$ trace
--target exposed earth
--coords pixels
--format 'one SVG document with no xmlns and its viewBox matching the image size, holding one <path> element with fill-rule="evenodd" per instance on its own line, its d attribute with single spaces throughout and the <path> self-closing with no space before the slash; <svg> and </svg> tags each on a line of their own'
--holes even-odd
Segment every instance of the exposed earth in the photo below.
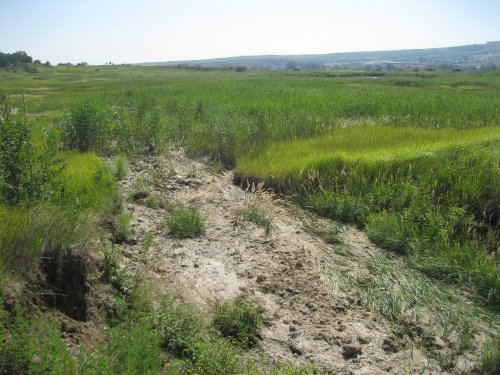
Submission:
<svg viewBox="0 0 500 375">
<path fill-rule="evenodd" d="M 171 151 L 159 158 L 131 162 L 129 175 L 121 183 L 124 196 L 140 198 L 126 200 L 124 210 L 132 214 L 133 235 L 130 239 L 114 246 L 114 251 L 120 254 L 119 263 L 127 272 L 139 278 L 155 292 L 173 294 L 209 313 L 214 301 L 230 299 L 243 294 L 261 307 L 265 323 L 259 342 L 249 355 L 272 362 L 311 363 L 317 367 L 331 369 L 338 374 L 411 374 L 416 373 L 437 374 L 449 372 L 436 358 L 445 357 L 454 363 L 454 370 L 471 372 L 472 360 L 465 355 L 456 359 L 451 344 L 437 335 L 426 338 L 427 345 L 415 344 L 396 334 L 390 321 L 361 302 L 354 290 L 335 288 L 329 275 L 333 269 L 337 274 L 346 272 L 369 276 L 369 272 L 359 260 L 375 254 L 388 255 L 369 241 L 364 233 L 352 227 L 342 226 L 306 213 L 286 200 L 258 190 L 253 193 L 232 184 L 233 172 L 221 170 L 203 161 L 190 159 L 181 151 Z M 206 218 L 206 231 L 200 238 L 179 240 L 169 237 L 162 224 L 169 209 L 147 207 L 142 199 L 152 195 L 170 204 L 177 203 L 194 207 Z M 87 323 L 77 323 L 68 318 L 64 329 L 72 340 L 84 344 L 99 337 L 98 331 L 106 329 L 106 322 L 101 318 L 112 287 L 100 284 L 94 277 L 89 294 L 89 309 Z M 260 205 L 273 218 L 270 233 L 253 223 L 243 220 L 242 213 L 247 205 L 252 202 Z M 317 234 L 319 230 L 332 232 L 335 240 L 326 242 Z M 152 240 L 145 248 L 143 239 L 147 235 Z"/>
</svg>

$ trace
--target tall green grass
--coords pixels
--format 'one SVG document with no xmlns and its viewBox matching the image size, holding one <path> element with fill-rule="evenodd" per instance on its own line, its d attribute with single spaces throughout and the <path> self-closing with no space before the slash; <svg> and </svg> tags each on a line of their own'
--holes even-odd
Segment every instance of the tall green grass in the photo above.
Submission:
<svg viewBox="0 0 500 375">
<path fill-rule="evenodd" d="M 500 194 L 500 174 L 498 170 L 500 137 L 498 128 L 459 130 L 446 129 L 440 130 L 371 127 L 339 129 L 324 137 L 274 144 L 256 156 L 243 158 L 237 163 L 236 174 L 241 180 L 246 177 L 264 180 L 270 185 L 296 197 L 299 202 L 325 216 L 356 224 L 365 229 L 372 240 L 390 249 L 407 255 L 410 264 L 433 277 L 457 283 L 475 291 L 493 306 L 500 306 L 500 284 L 496 251 L 498 246 L 499 223 L 497 214 Z"/>
<path fill-rule="evenodd" d="M 59 157 L 64 166 L 63 172 L 54 182 L 56 187 L 52 201 L 58 204 L 75 207 L 81 209 L 91 209 L 95 211 L 103 210 L 111 205 L 113 201 L 113 197 L 117 194 L 116 180 L 107 166 L 95 153 L 61 153 Z"/>
<path fill-rule="evenodd" d="M 12 206 L 0 203 L 0 263 L 6 271 L 21 275 L 34 274 L 45 251 L 62 250 L 71 245 L 84 245 L 88 243 L 92 230 L 96 224 L 98 216 L 110 211 L 117 192 L 114 180 L 105 164 L 94 154 L 63 154 L 59 155 L 66 167 L 56 180 L 51 182 L 51 193 L 44 201 L 29 205 L 23 204 Z"/>
<path fill-rule="evenodd" d="M 485 74 L 440 72 L 431 74 L 419 72 L 394 72 L 372 78 L 369 71 L 359 75 L 324 72 L 279 72 L 249 71 L 243 74 L 229 71 L 187 71 L 182 69 L 143 67 L 106 67 L 94 68 L 59 67 L 49 69 L 41 68 L 40 72 L 32 75 L 6 72 L 2 76 L 12 95 L 24 93 L 29 116 L 45 123 L 58 124 L 69 108 L 76 114 L 83 95 L 106 112 L 105 133 L 111 136 L 104 152 L 133 153 L 155 153 L 164 148 L 168 141 L 180 142 L 192 152 L 208 154 L 226 164 L 233 165 L 239 157 L 261 148 L 267 142 L 315 136 L 336 127 L 381 124 L 398 127 L 463 128 L 494 126 L 499 123 L 498 92 L 500 77 L 498 71 Z M 16 106 L 21 100 L 21 95 L 13 99 Z M 408 86 L 401 82 L 412 82 Z"/>
</svg>

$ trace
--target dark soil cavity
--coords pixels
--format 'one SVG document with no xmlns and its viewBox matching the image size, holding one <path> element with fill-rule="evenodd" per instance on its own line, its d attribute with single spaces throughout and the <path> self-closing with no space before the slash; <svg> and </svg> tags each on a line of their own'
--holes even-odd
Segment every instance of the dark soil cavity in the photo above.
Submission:
<svg viewBox="0 0 500 375">
<path fill-rule="evenodd" d="M 71 318 L 82 321 L 87 320 L 87 306 L 86 295 L 89 290 L 87 279 L 89 265 L 84 251 L 76 248 L 70 248 L 65 250 L 55 250 L 47 253 L 42 265 L 42 270 L 45 277 L 45 287 L 49 290 L 44 299 L 48 306 L 56 308 Z"/>
</svg>

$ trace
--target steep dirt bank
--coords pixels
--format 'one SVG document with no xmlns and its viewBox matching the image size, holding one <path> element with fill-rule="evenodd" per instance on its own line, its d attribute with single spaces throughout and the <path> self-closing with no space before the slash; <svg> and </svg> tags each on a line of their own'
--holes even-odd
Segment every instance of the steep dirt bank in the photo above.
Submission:
<svg viewBox="0 0 500 375">
<path fill-rule="evenodd" d="M 338 272 L 367 272 L 362 265 L 345 261 L 345 247 L 350 247 L 349 256 L 361 257 L 381 251 L 370 244 L 363 234 L 351 228 L 336 230 L 342 243 L 330 245 L 305 229 L 304 223 L 308 220 L 308 227 L 333 224 L 313 218 L 284 201 L 265 199 L 265 206 L 272 216 L 271 234 L 267 236 L 264 229 L 242 220 L 241 213 L 248 201 L 256 198 L 231 183 L 232 172 L 216 173 L 214 169 L 199 161 L 190 160 L 181 152 L 171 152 L 159 159 L 133 162 L 129 176 L 121 184 L 126 197 L 141 186 L 142 195 L 157 195 L 171 203 L 180 203 L 195 207 L 206 217 L 207 225 L 206 233 L 199 239 L 176 240 L 168 237 L 161 224 L 168 212 L 160 208 L 149 208 L 137 202 L 126 203 L 126 211 L 133 213 L 134 240 L 117 246 L 118 251 L 123 254 L 121 262 L 128 272 L 139 274 L 155 291 L 172 293 L 208 312 L 214 300 L 232 298 L 244 293 L 262 307 L 266 325 L 262 332 L 262 340 L 254 351 L 255 357 L 262 355 L 273 361 L 309 362 L 322 367 L 329 367 L 339 373 L 369 374 L 400 373 L 442 373 L 442 369 L 419 348 L 406 345 L 392 333 L 390 326 L 380 315 L 363 306 L 354 292 L 333 293 L 327 275 L 329 270 L 334 269 Z M 153 245 L 146 249 L 140 244 L 147 232 L 154 235 Z"/>
</svg>

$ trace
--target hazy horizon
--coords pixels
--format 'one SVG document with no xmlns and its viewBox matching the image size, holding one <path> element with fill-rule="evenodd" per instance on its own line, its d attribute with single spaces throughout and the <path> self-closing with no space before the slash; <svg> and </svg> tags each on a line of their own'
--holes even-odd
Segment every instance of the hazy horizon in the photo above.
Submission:
<svg viewBox="0 0 500 375">
<path fill-rule="evenodd" d="M 497 16 L 500 12 L 500 2 L 492 0 L 467 1 L 463 0 L 421 1 L 417 3 L 412 1 L 383 0 L 375 2 L 367 0 L 346 1 L 312 0 L 306 4 L 296 0 L 274 0 L 249 2 L 222 0 L 207 1 L 195 0 L 174 1 L 144 0 L 140 2 L 129 0 L 93 0 L 81 1 L 45 0 L 0 0 L 0 51 L 11 53 L 22 49 L 35 58 L 55 64 L 68 62 L 75 63 L 85 61 L 92 64 L 190 60 L 239 56 L 317 54 L 341 52 L 376 51 L 444 47 L 483 43 L 500 40 Z"/>
</svg>

